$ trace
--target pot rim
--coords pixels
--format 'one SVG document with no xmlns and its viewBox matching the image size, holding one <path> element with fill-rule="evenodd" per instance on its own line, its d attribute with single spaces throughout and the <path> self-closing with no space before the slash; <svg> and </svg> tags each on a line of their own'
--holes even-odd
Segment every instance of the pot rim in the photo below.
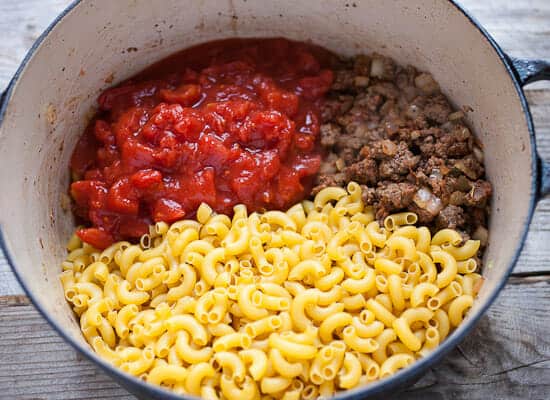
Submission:
<svg viewBox="0 0 550 400">
<path fill-rule="evenodd" d="M 492 304 L 506 283 L 511 272 L 517 262 L 524 245 L 537 200 L 538 175 L 535 134 L 532 118 L 527 101 L 520 82 L 514 72 L 505 53 L 493 38 L 478 21 L 455 0 L 448 0 L 448 3 L 463 15 L 491 46 L 504 66 L 515 88 L 520 101 L 527 125 L 529 136 L 531 163 L 531 168 L 533 179 L 530 190 L 530 198 L 528 212 L 523 222 L 523 229 L 515 251 L 506 268 L 504 277 L 496 286 L 493 292 L 487 299 L 485 303 L 467 322 L 462 324 L 440 345 L 427 357 L 417 360 L 410 366 L 385 379 L 379 380 L 368 385 L 337 393 L 333 398 L 338 399 L 359 399 L 368 396 L 379 394 L 395 386 L 401 386 L 411 382 L 421 373 L 440 360 L 460 343 Z M 197 396 L 189 395 L 182 396 L 156 385 L 149 384 L 135 377 L 108 363 L 90 348 L 75 340 L 65 332 L 65 328 L 50 318 L 46 310 L 42 308 L 26 285 L 19 273 L 15 259 L 9 250 L 0 225 L 0 248 L 4 253 L 7 261 L 22 288 L 45 320 L 56 330 L 58 334 L 76 350 L 100 367 L 125 388 L 131 387 L 141 389 L 156 397 L 175 400 L 187 398 L 199 399 Z M 0 129 L 11 96 L 18 81 L 35 52 L 58 24 L 84 0 L 75 0 L 59 14 L 39 37 L 30 48 L 4 92 L 0 97 Z"/>
</svg>

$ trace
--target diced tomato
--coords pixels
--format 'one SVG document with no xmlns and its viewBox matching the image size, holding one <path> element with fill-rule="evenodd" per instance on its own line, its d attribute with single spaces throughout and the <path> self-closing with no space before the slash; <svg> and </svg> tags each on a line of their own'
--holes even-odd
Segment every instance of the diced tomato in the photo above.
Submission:
<svg viewBox="0 0 550 400">
<path fill-rule="evenodd" d="M 80 229 L 76 231 L 77 236 L 83 241 L 91 245 L 96 248 L 100 249 L 104 249 L 111 245 L 114 241 L 113 236 L 109 233 L 101 229 L 97 228 L 87 228 L 85 229 Z"/>
<path fill-rule="evenodd" d="M 104 206 L 107 190 L 107 189 L 101 181 L 85 180 L 78 181 L 71 184 L 71 194 L 77 205 L 84 207 L 100 208 Z"/>
<path fill-rule="evenodd" d="M 174 90 L 170 90 L 164 89 L 160 91 L 160 97 L 165 101 L 169 103 L 178 103 L 183 106 L 187 107 L 191 106 L 200 100 L 201 96 L 201 87 L 196 84 L 185 84 Z"/>
<path fill-rule="evenodd" d="M 319 76 L 307 77 L 300 79 L 299 86 L 302 92 L 302 95 L 307 99 L 315 99 L 320 97 L 324 95 L 329 89 L 331 85 L 333 78 L 333 72 L 329 70 L 322 70 Z"/>
<path fill-rule="evenodd" d="M 116 240 L 134 239 L 147 232 L 148 225 L 157 221 L 172 222 L 185 217 L 193 217 L 198 206 L 204 201 L 217 212 L 230 213 L 235 204 L 244 203 L 250 211 L 275 208 L 284 209 L 304 197 L 320 166 L 319 137 L 320 113 L 323 97 L 333 81 L 332 71 L 326 69 L 311 46 L 282 39 L 254 39 L 214 42 L 193 48 L 153 66 L 142 74 L 116 87 L 108 89 L 98 97 L 100 112 L 92 121 L 78 142 L 71 159 L 71 170 L 78 180 L 71 185 L 71 193 L 75 201 L 74 213 L 90 222 L 91 227 L 77 232 L 83 240 L 102 249 Z"/>
<path fill-rule="evenodd" d="M 100 145 L 92 133 L 91 128 L 88 128 L 78 141 L 73 151 L 70 162 L 70 169 L 76 174 L 81 176 L 89 169 L 95 167 L 97 150 Z"/>
<path fill-rule="evenodd" d="M 154 221 L 157 222 L 161 221 L 172 222 L 176 221 L 185 217 L 186 214 L 185 211 L 180 203 L 174 200 L 169 199 L 161 198 L 154 203 L 152 212 Z"/>
<path fill-rule="evenodd" d="M 147 219 L 148 220 L 141 219 L 138 217 L 126 217 L 124 216 L 120 218 L 118 229 L 118 235 L 123 238 L 138 238 L 147 233 L 151 221 Z"/>
<path fill-rule="evenodd" d="M 106 121 L 98 119 L 95 123 L 94 130 L 95 137 L 101 142 L 106 145 L 110 145 L 114 144 L 114 137 L 110 125 Z"/>
<path fill-rule="evenodd" d="M 130 169 L 141 169 L 149 167 L 155 162 L 155 149 L 149 146 L 140 143 L 134 140 L 127 140 L 122 144 L 121 149 L 121 157 L 122 163 Z"/>
<path fill-rule="evenodd" d="M 130 183 L 128 178 L 122 178 L 113 184 L 109 190 L 107 196 L 107 206 L 110 211 L 126 215 L 137 215 L 139 210 L 139 198 L 133 185 Z"/>
<path fill-rule="evenodd" d="M 155 187 L 162 182 L 162 175 L 159 171 L 152 169 L 143 169 L 133 174 L 130 179 L 131 184 L 138 189 L 142 190 L 145 189 L 150 189 Z"/>
</svg>

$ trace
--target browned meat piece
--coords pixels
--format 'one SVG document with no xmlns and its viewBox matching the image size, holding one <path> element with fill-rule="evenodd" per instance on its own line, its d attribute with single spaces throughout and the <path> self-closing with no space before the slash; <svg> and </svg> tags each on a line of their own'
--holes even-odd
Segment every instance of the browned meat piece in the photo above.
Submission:
<svg viewBox="0 0 550 400">
<path fill-rule="evenodd" d="M 475 228 L 480 227 L 487 227 L 487 218 L 488 216 L 486 208 L 466 207 L 465 210 L 465 214 L 469 220 L 470 226 Z"/>
<path fill-rule="evenodd" d="M 442 94 L 438 94 L 428 98 L 423 110 L 424 115 L 430 120 L 440 124 L 447 122 L 449 114 L 452 112 L 451 108 L 448 102 Z"/>
<path fill-rule="evenodd" d="M 349 91 L 354 89 L 354 81 L 355 75 L 352 70 L 342 69 L 340 70 L 336 70 L 333 85 L 332 83 L 331 89 L 337 91 Z"/>
<path fill-rule="evenodd" d="M 380 82 L 370 86 L 369 91 L 383 96 L 387 99 L 397 99 L 399 95 L 399 91 L 393 83 L 389 82 Z"/>
<path fill-rule="evenodd" d="M 363 185 L 361 185 L 362 193 L 362 200 L 365 205 L 372 206 L 376 201 L 376 191 L 374 188 Z"/>
<path fill-rule="evenodd" d="M 361 125 L 365 123 L 367 116 L 363 114 L 355 115 L 350 112 L 346 114 L 336 118 L 336 122 L 342 127 L 344 132 L 350 134 L 355 132 L 356 128 Z"/>
<path fill-rule="evenodd" d="M 478 180 L 473 183 L 472 188 L 466 196 L 465 200 L 467 205 L 471 206 L 480 207 L 485 207 L 492 193 L 492 188 L 489 182 L 482 180 Z"/>
<path fill-rule="evenodd" d="M 369 128 L 368 124 L 362 123 L 364 124 L 357 124 L 353 133 L 355 136 L 359 137 L 363 140 L 363 144 L 365 143 L 369 143 L 380 140 L 384 137 L 382 130 L 377 128 Z"/>
<path fill-rule="evenodd" d="M 355 57 L 353 65 L 353 69 L 356 75 L 361 76 L 368 76 L 370 75 L 370 71 L 371 59 L 365 55 L 357 55 L 359 56 Z"/>
<path fill-rule="evenodd" d="M 341 134 L 341 128 L 337 125 L 333 123 L 329 123 L 320 125 L 320 142 L 323 147 L 331 147 L 336 144 L 337 139 Z"/>
<path fill-rule="evenodd" d="M 371 159 L 363 159 L 355 163 L 354 163 L 345 168 L 344 172 L 348 181 L 355 181 L 361 184 L 365 184 L 376 185 L 377 179 L 378 181 L 377 165 L 375 161 Z"/>
<path fill-rule="evenodd" d="M 437 215 L 437 213 L 431 212 L 429 210 L 420 207 L 414 203 L 412 203 L 408 208 L 408 210 L 417 214 L 418 218 L 418 223 L 426 225 L 431 223 Z"/>
<path fill-rule="evenodd" d="M 436 139 L 433 148 L 433 152 L 438 156 L 444 158 L 453 158 L 462 157 L 470 153 L 470 149 L 467 141 L 460 141 L 454 134 L 450 133 L 443 133 L 440 137 Z"/>
<path fill-rule="evenodd" d="M 390 212 L 402 209 L 408 207 L 411 203 L 414 195 L 417 190 L 415 185 L 405 182 L 398 183 L 383 181 L 378 184 L 376 191 L 376 195 L 379 207 L 383 209 L 386 212 Z"/>
<path fill-rule="evenodd" d="M 401 119 L 397 105 L 394 100 L 388 100 L 380 107 L 379 112 L 384 118 L 384 122 L 389 123 L 387 122 L 393 123 L 397 122 L 399 124 L 401 121 Z"/>
<path fill-rule="evenodd" d="M 362 148 L 365 143 L 368 143 L 374 140 L 379 140 L 381 136 L 380 130 L 376 129 L 369 129 L 367 124 L 363 123 L 357 123 L 353 125 L 348 125 L 347 132 L 349 133 L 337 137 L 337 143 L 338 149 L 343 149 L 347 148 L 353 150 L 354 154 L 358 152 Z"/>
<path fill-rule="evenodd" d="M 363 145 L 364 141 L 360 136 L 356 136 L 356 135 L 351 134 L 349 135 L 344 135 L 338 136 L 337 141 L 338 147 L 341 148 L 347 148 L 355 151 L 359 151 Z"/>
<path fill-rule="evenodd" d="M 456 205 L 458 206 L 466 204 L 466 193 L 459 191 L 454 191 L 449 197 L 449 204 Z"/>
<path fill-rule="evenodd" d="M 438 230 L 446 228 L 455 229 L 463 227 L 465 223 L 464 210 L 460 207 L 453 205 L 448 205 L 440 211 L 436 218 L 436 227 Z"/>
<path fill-rule="evenodd" d="M 467 155 L 467 156 L 459 160 L 452 161 L 453 168 L 455 168 L 465 175 L 470 179 L 475 180 L 483 176 L 484 174 L 484 167 L 475 157 L 471 155 Z"/>
<path fill-rule="evenodd" d="M 438 84 L 429 73 L 421 73 L 416 76 L 414 80 L 415 86 L 419 88 L 423 93 L 428 94 L 432 94 L 436 93 L 440 91 L 439 85 Z"/>
<path fill-rule="evenodd" d="M 338 95 L 328 99 L 324 101 L 321 110 L 321 117 L 323 122 L 326 122 L 340 116 L 348 111 L 351 107 L 354 101 L 354 97 L 350 95 Z"/>
<path fill-rule="evenodd" d="M 395 76 L 396 71 L 396 67 L 393 60 L 387 57 L 377 54 L 373 54 L 372 59 L 370 72 L 370 76 L 385 80 L 393 80 Z"/>
<path fill-rule="evenodd" d="M 441 93 L 439 85 L 429 73 L 418 72 L 414 67 L 397 67 L 391 59 L 377 54 L 342 61 L 337 67 L 334 85 L 322 107 L 321 144 L 329 153 L 323 163 L 314 193 L 325 187 L 333 185 L 344 186 L 352 180 L 362 185 L 363 202 L 374 207 L 377 219 L 381 220 L 390 213 L 408 210 L 418 214 L 420 224 L 427 225 L 432 231 L 447 227 L 458 230 L 465 238 L 476 232 L 486 232 L 487 220 L 487 206 L 491 196 L 491 186 L 485 179 L 483 156 L 475 137 L 465 124 L 462 112 L 454 112 L 446 97 Z"/>
<path fill-rule="evenodd" d="M 378 161 L 387 159 L 396 155 L 398 151 L 398 147 L 396 143 L 390 140 L 385 139 L 381 140 L 374 141 L 365 146 L 362 147 L 360 153 L 362 157 L 374 159 Z"/>
<path fill-rule="evenodd" d="M 335 174 L 326 174 L 328 175 L 321 174 L 318 176 L 317 181 L 315 186 L 312 190 L 312 196 L 316 194 L 321 190 L 327 187 L 334 186 L 345 186 L 346 182 L 346 177 L 344 173 L 337 173 Z"/>
<path fill-rule="evenodd" d="M 407 144 L 404 142 L 400 142 L 398 146 L 396 154 L 393 157 L 389 156 L 379 164 L 379 174 L 381 178 L 396 181 L 402 180 L 402 176 L 408 174 L 412 169 L 416 167 L 420 160 L 420 156 L 415 156 L 408 148 Z"/>
<path fill-rule="evenodd" d="M 339 149 L 337 152 L 338 157 L 342 159 L 343 160 L 345 165 L 349 165 L 355 162 L 357 158 L 356 153 L 353 149 L 349 147 L 344 147 L 346 148 Z"/>
<path fill-rule="evenodd" d="M 370 111 L 370 113 L 376 112 L 381 105 L 383 104 L 384 100 L 380 94 L 372 93 L 364 92 L 366 93 L 359 93 L 355 99 L 353 105 L 353 109 L 361 112 Z"/>
<path fill-rule="evenodd" d="M 414 67 L 410 66 L 406 66 L 406 67 L 399 70 L 395 79 L 395 83 L 398 88 L 403 91 L 409 88 L 416 90 L 414 86 L 414 81 L 415 77 L 418 73 Z"/>
</svg>

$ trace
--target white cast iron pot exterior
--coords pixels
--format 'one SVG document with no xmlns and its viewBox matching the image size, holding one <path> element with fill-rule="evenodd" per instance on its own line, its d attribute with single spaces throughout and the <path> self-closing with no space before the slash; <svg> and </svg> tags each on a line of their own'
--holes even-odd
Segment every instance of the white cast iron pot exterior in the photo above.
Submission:
<svg viewBox="0 0 550 400">
<path fill-rule="evenodd" d="M 424 369 L 451 348 L 495 297 L 519 252 L 533 204 L 534 150 L 520 94 L 506 67 L 489 41 L 455 5 L 443 0 L 350 1 L 346 0 L 297 1 L 227 0 L 116 0 L 83 0 L 64 15 L 38 46 L 12 86 L 0 133 L 0 180 L 3 190 L 0 200 L 0 223 L 6 248 L 15 271 L 36 305 L 73 345 L 107 369 L 132 390 L 157 390 L 108 366 L 93 353 L 82 337 L 77 322 L 64 298 L 59 280 L 60 264 L 65 255 L 64 245 L 74 229 L 71 213 L 64 208 L 69 181 L 68 163 L 72 149 L 93 111 L 97 95 L 107 87 L 132 75 L 150 64 L 186 47 L 209 40 L 230 37 L 283 37 L 313 42 L 345 55 L 375 51 L 432 73 L 447 95 L 457 106 L 468 105 L 474 110 L 468 116 L 471 126 L 483 143 L 488 177 L 494 187 L 490 229 L 490 244 L 485 257 L 485 284 L 466 321 L 435 354 L 409 368 Z M 406 369 L 390 379 L 349 393 L 364 395 L 384 390 L 406 378 Z"/>
</svg>

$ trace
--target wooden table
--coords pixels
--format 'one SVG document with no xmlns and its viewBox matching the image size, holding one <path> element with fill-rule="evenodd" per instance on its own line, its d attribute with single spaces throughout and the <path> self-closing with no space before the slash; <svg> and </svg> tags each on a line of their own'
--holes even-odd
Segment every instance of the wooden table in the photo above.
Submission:
<svg viewBox="0 0 550 400">
<path fill-rule="evenodd" d="M 550 399 L 550 199 L 539 202 L 522 255 L 507 285 L 487 314 L 463 343 L 413 387 L 403 394 L 398 399 Z M 1 252 L 0 254 L 0 399 L 134 399 L 128 393 L 92 364 L 81 357 L 53 331 L 33 307 L 17 283 Z M 534 57 L 550 59 L 550 0 L 463 0 L 464 5 L 472 12 L 509 54 L 521 57 Z M 0 0 L 0 90 L 5 87 L 29 47 L 50 22 L 71 1 L 65 0 Z M 529 87 L 526 92 L 533 115 L 538 138 L 538 148 L 542 156 L 550 160 L 550 83 L 537 83 Z"/>
</svg>

